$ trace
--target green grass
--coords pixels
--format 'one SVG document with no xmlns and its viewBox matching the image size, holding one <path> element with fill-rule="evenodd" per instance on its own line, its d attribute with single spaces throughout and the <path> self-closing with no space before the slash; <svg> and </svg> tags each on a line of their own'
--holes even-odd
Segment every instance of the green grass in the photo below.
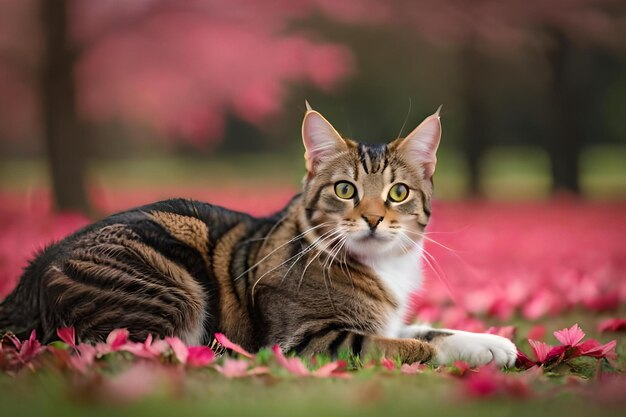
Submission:
<svg viewBox="0 0 626 417">
<path fill-rule="evenodd" d="M 189 157 L 146 156 L 139 158 L 94 161 L 89 167 L 88 180 L 90 184 L 112 188 L 133 188 L 158 185 L 177 187 L 298 187 L 304 173 L 302 154 L 244 154 L 235 156 Z M 548 158 L 542 150 L 530 147 L 501 147 L 491 149 L 484 157 L 481 172 L 481 183 L 485 196 L 490 199 L 501 200 L 541 199 L 549 196 L 551 186 Z M 588 148 L 583 154 L 581 160 L 581 187 L 585 196 L 592 199 L 626 199 L 626 147 L 614 146 Z M 437 199 L 458 199 L 467 196 L 467 165 L 460 153 L 443 147 L 439 152 L 437 173 L 435 178 Z M 42 160 L 2 160 L 0 164 L 0 189 L 21 190 L 48 185 L 47 168 Z"/>
<path fill-rule="evenodd" d="M 588 390 L 583 388 L 595 384 L 592 377 L 596 369 L 596 360 L 578 360 L 575 370 L 588 378 L 576 378 L 579 384 L 578 389 L 567 383 L 567 375 L 572 370 L 563 369 L 532 384 L 535 394 L 526 398 L 491 397 L 484 399 L 471 398 L 466 395 L 458 378 L 427 372 L 415 375 L 404 375 L 396 371 L 390 372 L 381 367 L 358 370 L 349 380 L 335 379 L 295 378 L 284 372 L 273 371 L 271 376 L 230 380 L 209 369 L 190 370 L 186 374 L 173 372 L 165 377 L 151 394 L 138 400 L 126 401 L 103 390 L 101 377 L 80 380 L 71 375 L 50 369 L 34 373 L 29 371 L 23 372 L 14 378 L 0 373 L 0 416 L 7 416 L 152 416 L 275 416 L 282 415 L 310 417 L 325 416 L 357 416 L 362 417 L 392 415 L 423 416 L 545 416 L 594 417 L 619 415 L 625 404 L 604 403 Z M 542 321 L 549 332 L 579 322 L 589 337 L 595 337 L 604 342 L 618 337 L 619 368 L 623 370 L 626 365 L 626 335 L 620 334 L 599 335 L 594 330 L 600 318 L 582 310 Z M 518 319 L 513 319 L 519 330 L 518 344 L 528 351 L 528 345 L 521 340 L 533 323 Z M 120 368 L 120 363 L 112 362 L 104 373 L 104 379 L 111 379 L 114 372 L 109 370 Z M 132 388 L 133 381 L 126 381 L 124 387 Z M 261 362 L 271 361 L 269 353 Z M 556 342 L 549 334 L 547 342 Z"/>
<path fill-rule="evenodd" d="M 350 380 L 275 378 L 259 378 L 240 380 L 228 380 L 210 371 L 195 371 L 175 386 L 167 384 L 153 394 L 138 401 L 126 402 L 99 396 L 88 386 L 74 386 L 62 377 L 54 374 L 28 375 L 15 380 L 0 378 L 1 401 L 0 410 L 3 416 L 78 416 L 87 414 L 91 416 L 185 416 L 189 415 L 220 416 L 254 415 L 263 416 L 287 415 L 292 416 L 360 416 L 405 415 L 530 416 L 542 415 L 563 416 L 614 415 L 615 407 L 600 404 L 567 390 L 559 390 L 560 381 L 543 390 L 558 390 L 558 394 L 538 395 L 529 399 L 515 399 L 498 398 L 476 400 L 467 398 L 460 388 L 458 381 L 431 374 L 408 375 L 392 374 L 385 371 L 357 376 Z"/>
</svg>

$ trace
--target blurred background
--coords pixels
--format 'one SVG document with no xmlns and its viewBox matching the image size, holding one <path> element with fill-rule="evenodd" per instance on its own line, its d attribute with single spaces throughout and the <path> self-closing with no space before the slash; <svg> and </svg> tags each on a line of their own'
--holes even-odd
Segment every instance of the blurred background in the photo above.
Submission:
<svg viewBox="0 0 626 417">
<path fill-rule="evenodd" d="M 285 198 L 297 188 L 304 171 L 300 130 L 305 98 L 346 136 L 365 142 L 386 142 L 408 132 L 441 104 L 444 130 L 436 179 L 438 199 L 483 198 L 500 200 L 545 199 L 559 193 L 593 200 L 626 199 L 626 3 L 622 0 L 411 0 L 184 0 L 0 0 L 0 189 L 4 195 L 28 195 L 50 200 L 52 208 L 93 214 L 174 195 L 196 196 L 194 189 L 224 190 L 217 202 L 236 199 L 241 190 L 284 190 Z"/>
</svg>

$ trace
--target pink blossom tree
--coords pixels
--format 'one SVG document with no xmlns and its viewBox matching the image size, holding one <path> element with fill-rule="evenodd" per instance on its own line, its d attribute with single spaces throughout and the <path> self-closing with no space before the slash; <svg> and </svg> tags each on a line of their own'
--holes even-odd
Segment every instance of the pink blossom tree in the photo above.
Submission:
<svg viewBox="0 0 626 417">
<path fill-rule="evenodd" d="M 85 140 L 88 124 L 111 120 L 142 124 L 165 137 L 170 136 L 197 144 L 217 140 L 222 132 L 225 115 L 230 112 L 251 123 L 258 123 L 280 111 L 280 102 L 286 96 L 286 82 L 307 82 L 327 91 L 352 70 L 351 54 L 342 46 L 314 41 L 302 35 L 289 34 L 285 28 L 290 19 L 307 13 L 313 6 L 312 2 L 277 1 L 265 4 L 249 0 L 217 1 L 199 1 L 145 0 L 132 2 L 75 0 L 27 0 L 20 2 L 2 1 L 3 10 L 8 10 L 0 26 L 0 53 L 6 56 L 0 65 L 0 85 L 12 92 L 10 98 L 23 101 L 20 106 L 3 103 L 16 111 L 1 116 L 6 133 L 15 137 L 42 134 L 50 166 L 56 209 L 88 211 L 85 183 Z M 42 132 L 36 132 L 39 120 Z"/>
</svg>

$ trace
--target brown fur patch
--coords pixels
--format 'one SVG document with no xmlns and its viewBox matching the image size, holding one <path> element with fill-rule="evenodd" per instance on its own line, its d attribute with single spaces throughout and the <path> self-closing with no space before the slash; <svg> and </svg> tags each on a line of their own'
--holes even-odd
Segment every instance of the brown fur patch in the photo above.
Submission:
<svg viewBox="0 0 626 417">
<path fill-rule="evenodd" d="M 398 357 L 402 363 L 426 362 L 431 359 L 435 351 L 433 346 L 427 342 L 413 339 L 399 339 L 387 338 L 379 336 L 371 336 L 366 339 L 364 346 L 364 350 L 368 355 L 384 356 L 388 358 L 393 358 Z"/>
<path fill-rule="evenodd" d="M 208 255 L 208 226 L 202 221 L 196 218 L 187 216 L 180 215 L 175 213 L 159 211 L 149 212 L 149 217 L 167 230 L 170 235 L 198 251 L 205 261 L 207 268 L 210 268 L 210 263 Z"/>
<path fill-rule="evenodd" d="M 46 273 L 49 300 L 59 311 L 61 320 L 69 325 L 75 324 L 80 337 L 90 340 L 101 340 L 116 323 L 124 322 L 133 337 L 139 339 L 152 332 L 156 336 L 177 335 L 187 342 L 197 344 L 202 340 L 205 309 L 205 298 L 204 289 L 187 270 L 169 259 L 150 246 L 140 242 L 135 234 L 121 225 L 111 225 L 81 237 L 80 244 L 71 253 L 68 260 L 59 265 L 52 265 Z M 137 269 L 131 265 L 143 265 Z"/>
<path fill-rule="evenodd" d="M 233 278 L 230 274 L 230 268 L 234 247 L 246 233 L 247 229 L 244 223 L 240 223 L 231 229 L 221 237 L 217 244 L 213 253 L 213 270 L 218 281 L 220 297 L 220 324 L 221 330 L 234 340 L 240 343 L 249 338 L 251 327 L 250 322 L 245 309 L 238 297 L 233 280 Z"/>
</svg>

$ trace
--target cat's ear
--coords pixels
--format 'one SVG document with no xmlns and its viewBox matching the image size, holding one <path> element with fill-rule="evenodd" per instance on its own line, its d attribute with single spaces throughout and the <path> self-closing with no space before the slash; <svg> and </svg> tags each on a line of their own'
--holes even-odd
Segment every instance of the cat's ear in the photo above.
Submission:
<svg viewBox="0 0 626 417">
<path fill-rule="evenodd" d="M 440 141 L 442 128 L 441 129 L 440 116 L 441 105 L 435 113 L 429 116 L 417 127 L 403 139 L 399 140 L 398 151 L 404 154 L 408 160 L 414 161 L 424 168 L 424 177 L 429 180 L 434 173 L 437 161 L 436 152 Z"/>
<path fill-rule="evenodd" d="M 319 113 L 311 108 L 308 102 L 305 102 L 307 109 L 302 126 L 302 137 L 305 149 L 305 159 L 307 172 L 312 175 L 315 171 L 315 167 L 322 161 L 337 154 L 339 152 L 347 150 L 347 144 L 333 126 Z"/>
</svg>

